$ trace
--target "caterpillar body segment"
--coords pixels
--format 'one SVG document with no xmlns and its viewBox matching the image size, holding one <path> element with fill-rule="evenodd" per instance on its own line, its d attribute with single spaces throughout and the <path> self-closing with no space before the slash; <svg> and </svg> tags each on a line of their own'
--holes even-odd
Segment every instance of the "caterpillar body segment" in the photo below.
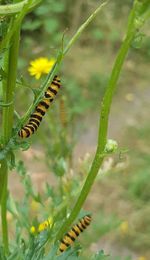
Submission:
<svg viewBox="0 0 150 260">
<path fill-rule="evenodd" d="M 80 233 L 84 231 L 90 223 L 92 219 L 90 215 L 87 215 L 85 216 L 81 219 L 80 219 L 78 223 L 73 226 L 70 231 L 67 232 L 61 241 L 59 248 L 60 252 L 64 252 L 67 248 L 73 244 L 76 239 L 80 234 Z"/>
<path fill-rule="evenodd" d="M 61 86 L 60 79 L 59 80 L 58 76 L 55 76 L 51 84 L 48 88 L 46 92 L 44 93 L 44 97 L 35 108 L 35 112 L 32 113 L 34 114 L 31 114 L 29 121 L 18 133 L 18 135 L 22 138 L 27 138 L 33 134 L 38 128 L 41 122 L 43 117 L 48 109 L 50 105 L 53 101 L 59 90 Z"/>
</svg>

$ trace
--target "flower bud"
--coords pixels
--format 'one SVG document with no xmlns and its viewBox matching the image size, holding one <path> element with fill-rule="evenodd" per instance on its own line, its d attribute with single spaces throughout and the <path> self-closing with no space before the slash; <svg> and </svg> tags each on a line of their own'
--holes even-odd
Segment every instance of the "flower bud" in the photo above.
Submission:
<svg viewBox="0 0 150 260">
<path fill-rule="evenodd" d="M 118 146 L 118 145 L 116 141 L 111 139 L 108 139 L 105 147 L 105 152 L 108 153 L 113 153 L 117 150 Z"/>
</svg>

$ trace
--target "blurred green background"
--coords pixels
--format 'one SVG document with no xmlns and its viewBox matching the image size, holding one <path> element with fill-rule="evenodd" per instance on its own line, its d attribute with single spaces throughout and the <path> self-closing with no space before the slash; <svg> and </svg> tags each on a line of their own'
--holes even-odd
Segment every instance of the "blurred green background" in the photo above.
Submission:
<svg viewBox="0 0 150 260">
<path fill-rule="evenodd" d="M 69 208 L 72 204 L 72 197 L 76 198 L 76 189 L 81 187 L 90 166 L 96 148 L 100 105 L 115 57 L 125 33 L 128 15 L 133 1 L 129 0 L 122 1 L 121 0 L 110 1 L 81 36 L 79 41 L 74 45 L 65 58 L 60 73 L 63 87 L 52 107 L 48 112 L 36 134 L 31 138 L 32 144 L 31 148 L 26 152 L 17 154 L 17 168 L 10 177 L 10 190 L 19 203 L 18 197 L 28 196 L 30 202 L 27 206 L 28 212 L 31 216 L 30 222 L 36 217 L 41 220 L 48 216 L 52 207 L 52 199 L 57 201 L 53 204 L 54 209 L 61 199 L 67 198 Z M 149 166 L 150 144 L 149 134 L 150 130 L 149 117 L 149 101 L 150 93 L 149 84 L 150 38 L 150 24 L 146 24 L 142 35 L 140 34 L 131 47 L 118 83 L 118 88 L 114 98 L 110 116 L 109 131 L 109 138 L 117 140 L 120 148 L 127 149 L 128 152 L 115 155 L 106 159 L 83 209 L 92 212 L 93 221 L 87 231 L 82 235 L 80 240 L 83 247 L 83 258 L 86 259 L 91 253 L 104 249 L 105 254 L 110 254 L 112 259 L 121 259 L 146 260 L 150 259 L 150 186 L 149 182 L 150 176 Z M 41 57 L 54 58 L 62 45 L 62 38 L 64 34 L 64 44 L 73 34 L 81 24 L 98 5 L 100 1 L 92 0 L 59 1 L 51 0 L 45 0 L 40 6 L 25 18 L 22 29 L 18 76 L 19 81 L 22 77 L 27 85 L 38 88 L 43 79 L 36 80 L 27 73 L 30 61 Z M 16 110 L 22 116 L 34 98 L 32 92 L 29 88 L 18 86 L 16 96 Z M 30 199 L 28 194 L 22 188 L 28 186 L 29 191 L 31 179 L 40 199 Z M 8 218 L 12 229 L 10 236 L 14 234 L 13 227 L 14 219 L 11 209 Z M 23 206 L 18 206 L 19 213 L 24 215 Z M 42 199 L 42 209 L 39 205 Z"/>
</svg>

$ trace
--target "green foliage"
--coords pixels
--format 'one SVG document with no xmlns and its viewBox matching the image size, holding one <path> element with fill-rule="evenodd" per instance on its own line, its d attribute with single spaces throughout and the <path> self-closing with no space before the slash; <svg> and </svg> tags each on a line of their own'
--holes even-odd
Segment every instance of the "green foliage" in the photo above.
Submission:
<svg viewBox="0 0 150 260">
<path fill-rule="evenodd" d="M 122 202 L 122 198 L 125 200 L 123 200 L 128 206 L 128 210 L 123 210 L 120 212 L 120 216 L 127 221 L 129 226 L 127 232 L 121 236 L 117 236 L 116 241 L 120 240 L 121 245 L 125 245 L 132 250 L 139 252 L 144 255 L 146 251 L 149 252 L 150 245 L 149 240 L 150 223 L 149 219 L 150 209 L 149 205 L 150 193 L 150 189 L 148 180 L 150 179 L 149 172 L 149 157 L 147 153 L 149 145 L 149 143 L 147 142 L 149 134 L 149 125 L 145 123 L 140 127 L 130 127 L 127 134 L 126 139 L 129 140 L 131 162 L 121 171 L 117 172 L 117 169 L 110 172 L 108 180 L 105 180 L 106 190 L 113 185 L 114 177 L 116 187 L 121 185 L 120 196 L 119 194 L 117 205 Z M 118 256 L 116 259 L 120 259 Z"/>
<path fill-rule="evenodd" d="M 150 190 L 149 183 L 147 183 L 147 178 L 148 180 L 150 176 L 149 169 L 149 158 L 148 154 L 145 153 L 136 149 L 136 145 L 135 144 L 134 160 L 135 160 L 134 164 L 135 164 L 133 172 L 130 178 L 130 182 L 128 179 L 126 182 L 127 184 L 129 197 L 133 198 L 134 203 L 138 205 L 146 205 L 150 198 Z M 147 144 L 147 140 L 149 133 L 149 127 L 146 123 L 144 126 L 139 129 L 135 128 L 130 129 L 131 133 L 132 136 L 133 134 L 135 139 L 135 136 L 140 143 L 141 140 L 146 148 Z M 138 160 L 135 158 L 139 158 Z"/>
<path fill-rule="evenodd" d="M 46 34 L 48 39 L 50 36 L 50 40 L 53 44 L 57 44 L 59 43 L 62 36 L 62 31 L 66 28 L 61 26 L 63 26 L 63 20 L 64 18 L 67 14 L 66 9 L 67 1 L 59 2 L 52 0 L 45 0 L 44 5 L 42 5 L 35 9 L 32 13 L 28 15 L 23 25 L 22 29 L 26 32 L 32 32 L 36 33 L 36 31 L 39 33 Z"/>
<path fill-rule="evenodd" d="M 129 195 L 135 202 L 135 203 L 139 201 L 139 202 L 144 203 L 148 203 L 148 202 L 150 198 L 150 187 L 147 181 L 150 177 L 149 169 L 143 168 L 145 169 L 140 169 L 140 171 L 137 171 L 137 173 L 133 175 L 133 176 L 130 181 L 128 188 L 129 188 Z"/>
<path fill-rule="evenodd" d="M 63 83 L 64 87 L 63 96 L 64 107 L 66 120 L 63 121 L 59 114 L 61 110 L 59 106 L 61 102 L 61 97 L 57 99 L 58 103 L 48 114 L 42 129 L 33 138 L 36 149 L 39 149 L 38 144 L 44 145 L 45 154 L 44 159 L 48 166 L 49 171 L 54 174 L 55 180 L 53 184 L 49 184 L 49 177 L 42 185 L 43 191 L 36 190 L 32 178 L 28 172 L 23 161 L 19 160 L 15 160 L 15 152 L 20 149 L 27 150 L 30 145 L 30 141 L 20 141 L 17 136 L 17 132 L 24 119 L 18 118 L 16 121 L 17 127 L 14 128 L 12 136 L 7 143 L 3 142 L 3 135 L 1 139 L 0 161 L 7 160 L 7 164 L 10 169 L 15 168 L 21 183 L 23 195 L 22 199 L 18 201 L 6 190 L 7 204 L 8 211 L 11 217 L 9 227 L 14 239 L 11 242 L 8 256 L 6 250 L 6 240 L 5 243 L 5 250 L 1 245 L 0 250 L 0 259 L 37 260 L 60 259 L 87 259 L 90 254 L 90 250 L 86 249 L 85 253 L 77 243 L 73 248 L 69 248 L 62 254 L 58 254 L 59 243 L 55 243 L 56 238 L 64 221 L 72 214 L 70 210 L 79 193 L 84 181 L 87 177 L 91 163 L 83 159 L 78 168 L 74 167 L 73 160 L 73 153 L 76 141 L 80 135 L 78 131 L 82 132 L 85 128 L 80 126 L 80 119 L 91 109 L 96 108 L 95 103 L 99 106 L 100 98 L 106 91 L 105 87 L 108 83 L 108 77 L 106 73 L 97 74 L 96 72 L 82 79 L 77 79 L 66 71 L 66 79 Z M 31 31 L 34 36 L 40 36 L 49 45 L 49 38 L 56 47 L 61 45 L 62 32 L 71 23 L 68 18 L 70 12 L 67 0 L 62 3 L 58 3 L 53 0 L 45 0 L 44 3 L 28 15 L 23 27 L 23 36 L 29 47 L 34 45 L 33 41 L 28 40 Z M 133 199 L 135 204 L 134 206 L 138 208 L 146 204 L 149 198 L 149 186 L 146 186 L 149 175 L 148 167 L 143 170 L 141 166 L 138 172 L 125 181 L 125 185 L 128 189 L 126 196 Z M 98 241 L 103 236 L 116 229 L 120 223 L 118 216 L 111 214 L 108 215 L 102 207 L 93 221 L 92 227 L 93 233 L 84 240 L 90 247 L 91 241 Z M 105 41 L 115 46 L 121 40 L 117 28 L 103 18 L 103 28 L 99 30 L 99 23 L 91 26 L 89 30 L 93 38 L 88 43 L 94 42 Z M 1 51 L 7 51 L 11 47 L 13 35 L 27 11 L 27 5 L 20 14 L 13 19 L 11 30 L 6 34 L 9 23 L 2 21 L 0 29 L 0 36 L 2 39 Z M 99 167 L 101 163 L 99 155 L 102 154 L 108 128 L 101 123 L 103 132 L 99 144 L 100 149 L 95 160 L 96 170 L 91 171 L 91 179 L 87 179 L 91 186 L 85 186 L 80 196 L 79 205 L 75 213 L 77 216 L 84 201 L 84 194 L 89 192 Z M 19 96 L 19 103 L 23 104 L 27 111 L 27 100 L 30 97 L 31 91 L 25 99 L 25 87 L 30 88 L 35 96 L 33 101 L 37 102 L 47 83 L 38 89 L 32 89 L 27 81 L 20 77 L 16 81 L 17 86 L 20 86 L 23 94 Z M 108 86 L 109 101 L 107 104 L 107 95 L 103 101 L 102 108 L 104 108 L 101 118 L 106 122 L 109 114 L 112 94 L 115 89 L 118 77 Z M 40 223 L 50 216 L 53 220 L 52 226 L 40 233 L 31 234 L 30 228 L 33 225 L 37 228 Z M 127 51 L 130 46 L 124 47 L 114 69 L 114 77 L 119 73 Z M 141 47 L 143 33 L 137 32 L 132 42 L 133 46 L 137 48 Z M 102 250 L 90 257 L 91 259 L 99 260 L 110 259 Z M 131 1 L 125 1 L 120 7 L 120 2 L 116 1 L 115 6 L 118 14 L 118 6 L 124 13 L 124 7 L 132 5 Z M 148 6 L 148 2 L 144 1 L 145 5 L 137 14 L 142 18 L 145 14 Z M 0 103 L 3 110 L 11 107 L 12 103 L 4 101 Z M 1 68 L 1 79 L 6 80 L 9 75 L 5 72 L 5 68 Z M 134 239 L 133 247 L 139 246 L 142 242 L 141 239 Z M 58 65 L 63 56 L 61 52 L 57 59 Z M 144 224 L 149 229 L 149 224 L 146 217 Z M 22 112 L 22 108 L 19 104 L 17 110 Z M 33 204 L 37 206 L 38 210 L 34 211 Z M 52 78 L 52 74 L 48 74 L 48 79 Z M 139 223 L 139 230 L 144 227 Z M 24 53 L 23 64 L 26 64 Z M 105 152 L 113 152 L 112 146 L 110 150 Z M 127 256 L 124 260 L 131 259 Z M 115 20 L 114 25 L 118 25 Z M 133 233 L 130 238 L 134 237 Z M 149 209 L 145 212 L 149 213 Z"/>
<path fill-rule="evenodd" d="M 1 245 L 0 247 L 0 259 L 2 260 L 6 260 L 5 251 L 4 253 L 4 249 Z"/>
</svg>

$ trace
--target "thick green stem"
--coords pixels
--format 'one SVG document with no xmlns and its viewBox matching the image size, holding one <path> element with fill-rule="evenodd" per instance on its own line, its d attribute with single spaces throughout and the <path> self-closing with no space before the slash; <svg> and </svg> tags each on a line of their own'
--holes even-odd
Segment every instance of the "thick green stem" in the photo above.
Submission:
<svg viewBox="0 0 150 260">
<path fill-rule="evenodd" d="M 13 121 L 14 109 L 14 91 L 16 84 L 17 63 L 18 51 L 19 47 L 20 33 L 20 26 L 17 31 L 15 33 L 13 37 L 11 45 L 8 56 L 8 67 L 7 74 L 8 72 L 7 83 L 3 90 L 4 94 L 3 97 L 3 101 L 6 103 L 11 103 L 8 107 L 4 107 L 3 110 L 3 140 L 4 144 L 7 144 L 11 136 L 12 132 Z"/>
<path fill-rule="evenodd" d="M 7 161 L 5 159 L 0 162 L 0 180 L 3 187 L 1 187 L 1 214 L 2 230 L 3 242 L 5 250 L 6 255 L 7 254 L 9 250 L 8 247 L 8 234 L 7 217 L 7 199 L 7 190 L 8 174 L 8 170 Z"/>
<path fill-rule="evenodd" d="M 17 63 L 18 57 L 19 44 L 20 36 L 20 26 L 16 31 L 13 37 L 11 42 L 11 46 L 7 53 L 5 55 L 5 62 L 4 67 L 5 71 L 7 74 L 7 79 L 4 80 L 3 85 L 3 99 L 4 103 L 9 103 L 11 104 L 7 107 L 3 107 L 2 127 L 3 131 L 3 146 L 7 145 L 8 142 L 12 134 L 13 121 L 14 111 L 14 92 L 16 84 Z M 7 203 L 7 187 L 8 171 L 7 162 L 9 159 L 9 155 L 7 155 L 5 159 L 0 162 L 1 164 L 1 174 L 0 172 L 2 186 L 1 195 L 1 214 L 2 224 L 3 242 L 6 254 L 7 252 L 8 254 L 8 238 L 7 219 L 6 217 L 7 211 L 6 207 Z"/>
<path fill-rule="evenodd" d="M 26 4 L 28 3 L 28 0 L 23 0 L 25 1 L 22 1 L 18 3 L 14 4 L 0 5 L 0 15 L 10 15 L 21 12 L 21 11 L 25 5 Z M 31 5 L 29 9 L 29 11 L 33 9 L 36 6 L 41 3 L 42 0 L 34 0 Z"/>
<path fill-rule="evenodd" d="M 135 10 L 133 8 L 130 15 L 129 23 L 127 32 L 125 40 L 123 42 L 116 59 L 108 84 L 107 89 L 105 94 L 101 105 L 100 122 L 98 140 L 98 144 L 95 156 L 90 170 L 87 177 L 78 199 L 69 217 L 62 226 L 60 230 L 57 235 L 56 240 L 60 239 L 66 231 L 71 224 L 75 219 L 79 213 L 89 193 L 100 168 L 103 161 L 104 156 L 103 156 L 107 138 L 108 124 L 109 114 L 113 96 L 116 88 L 117 87 L 117 83 L 124 61 L 129 49 L 131 41 L 135 35 L 136 31 L 134 27 Z"/>
<path fill-rule="evenodd" d="M 22 7 L 21 11 L 19 13 L 16 18 L 17 19 L 12 19 L 12 21 L 10 23 L 8 28 L 7 33 L 0 43 L 0 53 L 5 51 L 7 45 L 9 47 L 10 42 L 12 38 L 15 33 L 15 32 L 18 28 L 18 25 L 19 27 L 24 17 L 29 11 L 33 3 L 32 0 L 28 0 Z M 0 8 L 1 10 L 1 5 Z M 9 15 L 9 10 L 8 13 Z M 41 1 L 43 0 L 39 0 Z"/>
</svg>

